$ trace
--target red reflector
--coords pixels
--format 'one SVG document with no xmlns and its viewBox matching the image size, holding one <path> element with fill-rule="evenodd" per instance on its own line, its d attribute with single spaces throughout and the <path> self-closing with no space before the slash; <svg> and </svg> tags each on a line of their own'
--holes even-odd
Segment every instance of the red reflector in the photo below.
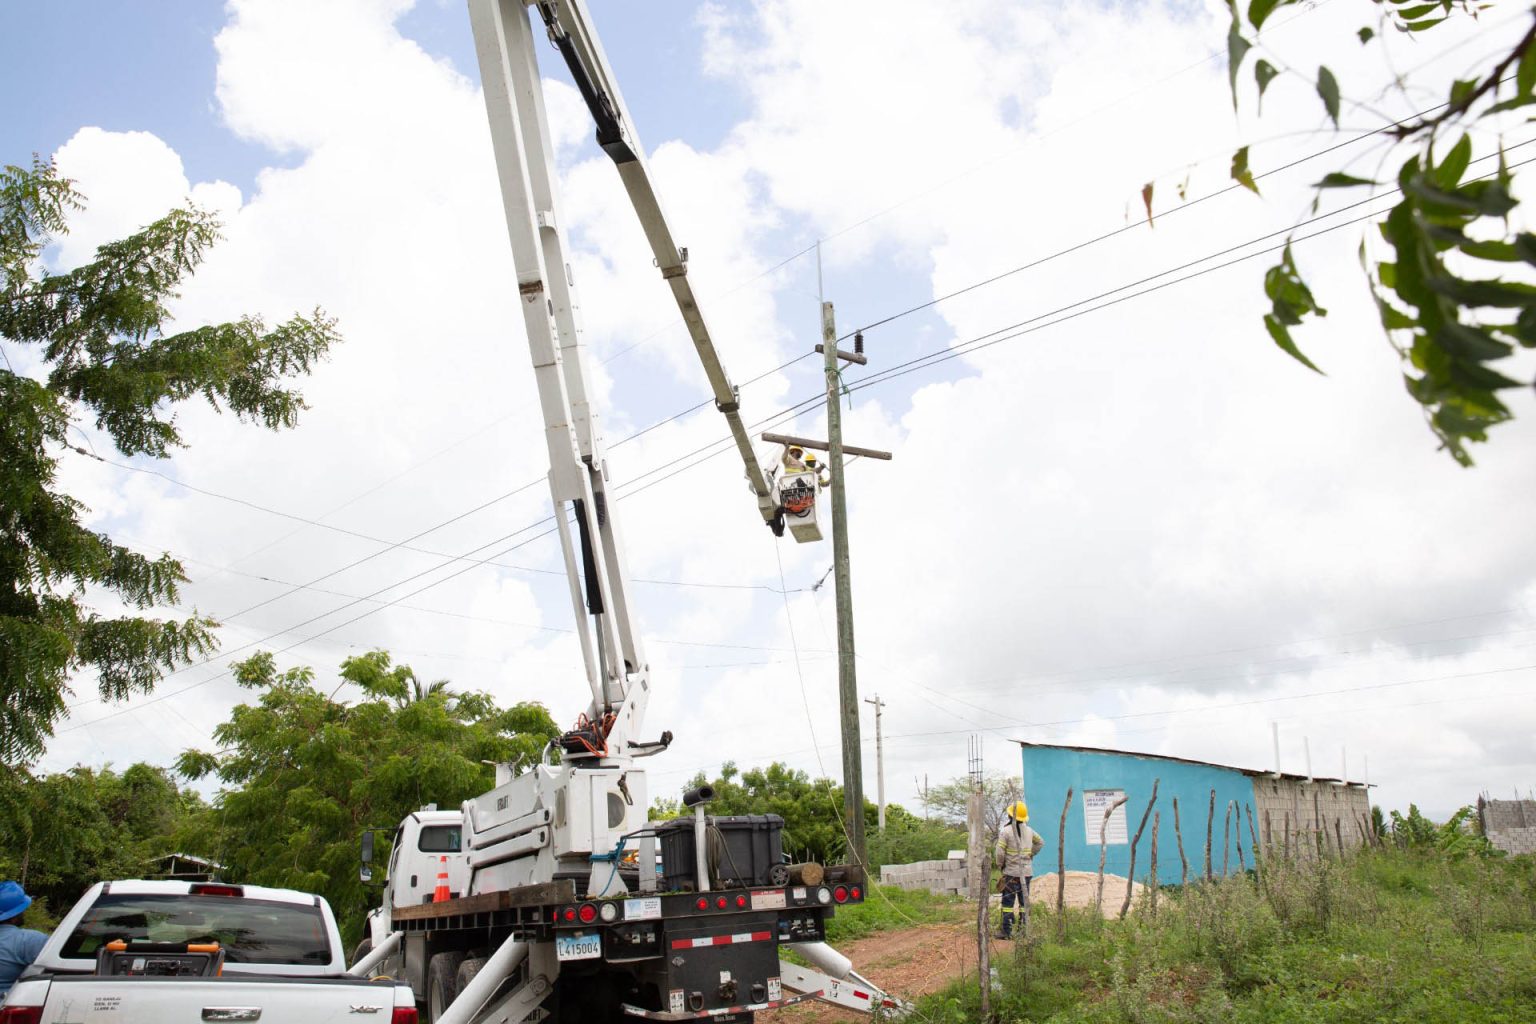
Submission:
<svg viewBox="0 0 1536 1024">
<path fill-rule="evenodd" d="M 848 900 L 849 894 L 848 890 L 845 886 L 839 885 L 834 889 L 833 893 L 834 901 L 840 904 L 844 903 Z"/>
<path fill-rule="evenodd" d="M 697 909 L 702 911 L 709 909 L 709 903 L 707 898 L 703 897 L 699 897 L 696 902 Z"/>
<path fill-rule="evenodd" d="M 395 1007 L 392 1013 L 391 1024 L 419 1024 L 418 1010 L 414 1007 Z"/>
<path fill-rule="evenodd" d="M 743 909 L 746 907 L 748 902 L 746 897 L 742 895 L 738 895 L 735 899 L 735 906 L 739 909 Z"/>
<path fill-rule="evenodd" d="M 0 1009 L 0 1024 L 41 1024 L 43 1006 L 8 1006 Z"/>
<path fill-rule="evenodd" d="M 574 921 L 576 918 L 576 910 L 573 908 L 567 908 L 563 914 L 564 920 L 568 922 Z"/>
<path fill-rule="evenodd" d="M 590 924 L 596 920 L 598 912 L 595 906 L 590 904 L 583 904 L 579 909 L 579 918 L 582 923 Z"/>
<path fill-rule="evenodd" d="M 862 898 L 861 888 L 857 887 L 852 887 L 850 894 L 851 898 L 856 900 Z"/>
<path fill-rule="evenodd" d="M 727 898 L 723 896 L 717 898 L 716 903 L 716 908 L 724 910 L 728 904 Z"/>
<path fill-rule="evenodd" d="M 237 897 L 243 897 L 243 890 L 242 886 L 205 883 L 191 885 L 189 893 L 195 895 Z"/>
</svg>

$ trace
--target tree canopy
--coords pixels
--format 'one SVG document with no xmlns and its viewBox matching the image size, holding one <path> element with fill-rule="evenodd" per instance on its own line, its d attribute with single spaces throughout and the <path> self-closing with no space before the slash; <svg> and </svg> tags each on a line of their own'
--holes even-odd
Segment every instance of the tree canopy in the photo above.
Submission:
<svg viewBox="0 0 1536 1024">
<path fill-rule="evenodd" d="M 1395 205 L 1361 240 L 1359 257 L 1382 327 L 1403 363 L 1404 383 L 1444 450 L 1464 466 L 1473 463 L 1466 445 L 1487 440 L 1489 429 L 1513 416 L 1500 393 L 1531 386 L 1528 363 L 1515 358 L 1519 348 L 1536 348 L 1536 287 L 1529 282 L 1536 263 L 1536 235 L 1513 224 L 1515 169 L 1507 158 L 1504 131 L 1528 122 L 1520 113 L 1536 102 L 1536 11 L 1529 27 L 1512 49 L 1486 56 L 1451 84 L 1444 102 L 1373 133 L 1384 148 L 1380 166 L 1396 163 L 1396 174 L 1378 181 L 1336 169 L 1317 181 L 1313 211 L 1332 190 L 1377 190 L 1374 194 L 1398 197 Z M 1260 33 L 1280 9 L 1299 5 L 1302 0 L 1227 0 L 1232 17 L 1227 43 L 1234 106 L 1239 102 L 1245 68 L 1251 67 L 1259 105 L 1268 89 L 1301 88 L 1313 96 L 1336 133 L 1346 109 L 1369 109 L 1329 67 L 1293 67 L 1265 45 Z M 1386 42 L 1401 33 L 1419 37 L 1443 25 L 1479 18 L 1496 4 L 1471 0 L 1377 0 L 1371 18 L 1354 33 L 1362 47 L 1379 54 L 1389 67 Z M 1313 370 L 1319 369 L 1294 340 L 1291 329 L 1325 314 L 1292 251 L 1293 234 L 1263 282 L 1272 309 L 1263 318 L 1268 334 L 1282 349 Z M 1245 146 L 1232 155 L 1231 178 L 1256 194 L 1260 191 Z M 1409 83 L 1394 73 L 1394 88 L 1408 96 Z M 1153 184 L 1143 190 L 1150 216 Z"/>
<path fill-rule="evenodd" d="M 67 230 L 67 214 L 82 207 L 83 197 L 51 164 L 35 160 L 30 168 L 7 165 L 0 173 L 0 339 L 29 361 L 23 373 L 8 356 L 0 367 L 0 760 L 9 765 L 34 759 L 64 713 L 72 676 L 92 672 L 102 699 L 114 700 L 151 690 L 162 673 L 214 649 L 214 621 L 203 615 L 164 620 L 141 613 L 178 602 L 178 587 L 188 579 L 180 562 L 168 554 L 149 558 L 82 524 L 85 505 L 57 487 L 58 458 L 66 449 L 92 456 L 69 440 L 79 418 L 90 418 L 123 455 L 163 458 L 186 443 L 175 424 L 178 405 L 199 397 L 215 408 L 273 429 L 294 426 L 305 402 L 289 382 L 306 374 L 338 339 L 334 323 L 317 310 L 270 329 L 256 316 L 174 332 L 167 304 L 220 235 L 213 215 L 191 207 L 175 210 L 126 238 L 100 246 L 91 261 L 70 270 L 50 271 L 43 258 L 51 239 Z M 127 614 L 98 611 L 86 603 L 87 588 L 99 588 L 128 608 Z"/>
<path fill-rule="evenodd" d="M 120 773 L 107 766 L 97 769 L 82 767 L 38 777 L 19 771 L 0 783 L 0 866 L 0 877 L 19 880 L 36 899 L 36 923 L 46 925 L 69 908 L 89 886 L 104 879 L 151 876 L 158 869 L 152 861 L 171 853 L 208 854 L 204 824 L 209 809 L 196 792 L 180 789 L 166 770 L 145 764 L 135 764 Z"/>
<path fill-rule="evenodd" d="M 318 892 L 331 902 L 349 945 L 360 933 L 362 917 L 373 898 L 357 877 L 359 835 L 365 828 L 391 828 L 412 811 L 431 802 L 448 809 L 494 786 L 494 770 L 487 762 L 533 763 L 559 730 L 542 705 L 530 702 L 501 709 L 487 693 L 457 693 L 445 682 L 422 683 L 407 665 L 394 665 L 387 652 L 377 651 L 343 661 L 339 675 L 362 691 L 361 700 L 348 704 L 314 687 L 311 669 L 278 670 L 271 654 L 260 653 L 234 665 L 236 682 L 257 694 L 255 702 L 239 704 L 214 732 L 217 752 L 184 751 L 177 770 L 191 779 L 214 776 L 223 784 L 212 810 L 213 850 L 231 880 Z"/>
<path fill-rule="evenodd" d="M 713 781 L 700 772 L 686 783 L 684 790 L 709 783 L 717 794 L 706 810 L 712 815 L 776 814 L 784 819 L 783 850 L 795 860 L 838 864 L 845 859 L 847 841 L 843 826 L 843 789 L 827 779 L 812 779 L 807 773 L 778 762 L 741 772 L 733 762 L 727 762 Z M 866 799 L 864 810 L 871 865 L 943 858 L 948 850 L 964 845 L 964 835 L 945 823 L 925 821 L 896 804 L 887 805 L 887 827 L 885 833 L 878 832 L 878 807 Z M 678 799 L 657 801 L 651 817 L 660 821 L 684 813 Z"/>
</svg>

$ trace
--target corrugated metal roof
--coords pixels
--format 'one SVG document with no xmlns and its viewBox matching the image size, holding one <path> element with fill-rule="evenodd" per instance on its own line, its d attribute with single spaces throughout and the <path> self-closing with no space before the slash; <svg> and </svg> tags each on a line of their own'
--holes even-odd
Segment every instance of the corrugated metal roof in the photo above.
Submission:
<svg viewBox="0 0 1536 1024">
<path fill-rule="evenodd" d="M 1152 759 L 1235 771 L 1250 777 L 1277 778 L 1303 782 L 1308 781 L 1308 776 L 1286 772 L 1276 773 L 1272 771 L 1245 768 L 1237 766 L 1161 754 L 1074 745 L 1050 744 L 1025 741 L 1015 741 L 1023 748 L 1054 749 Z M 1336 777 L 1313 776 L 1311 781 L 1317 782 L 1358 786 L 1367 785 L 1359 782 L 1347 782 Z"/>
</svg>

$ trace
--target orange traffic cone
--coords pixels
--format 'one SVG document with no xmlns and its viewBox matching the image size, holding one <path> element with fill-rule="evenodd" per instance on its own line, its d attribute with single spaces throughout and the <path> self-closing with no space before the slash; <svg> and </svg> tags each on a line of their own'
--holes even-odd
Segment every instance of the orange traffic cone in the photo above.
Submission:
<svg viewBox="0 0 1536 1024">
<path fill-rule="evenodd" d="M 451 898 L 449 887 L 447 863 L 447 857 L 443 855 L 440 859 L 440 869 L 438 873 L 433 898 L 433 903 L 445 901 Z"/>
</svg>

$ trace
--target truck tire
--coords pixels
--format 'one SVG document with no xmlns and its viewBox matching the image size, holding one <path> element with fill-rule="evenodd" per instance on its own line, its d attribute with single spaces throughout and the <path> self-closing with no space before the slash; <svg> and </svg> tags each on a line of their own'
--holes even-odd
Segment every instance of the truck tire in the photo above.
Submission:
<svg viewBox="0 0 1536 1024">
<path fill-rule="evenodd" d="M 373 946 L 371 938 L 364 937 L 355 948 L 349 962 L 349 966 L 357 964 L 372 951 Z"/>
<path fill-rule="evenodd" d="M 435 954 L 429 961 L 427 975 L 427 1024 L 437 1021 L 458 995 L 457 976 L 458 969 L 464 958 L 464 953 L 459 951 L 446 951 Z"/>
<path fill-rule="evenodd" d="M 458 968 L 455 979 L 455 993 L 462 993 L 488 962 L 487 958 L 472 956 L 468 956 L 462 962 Z"/>
</svg>

